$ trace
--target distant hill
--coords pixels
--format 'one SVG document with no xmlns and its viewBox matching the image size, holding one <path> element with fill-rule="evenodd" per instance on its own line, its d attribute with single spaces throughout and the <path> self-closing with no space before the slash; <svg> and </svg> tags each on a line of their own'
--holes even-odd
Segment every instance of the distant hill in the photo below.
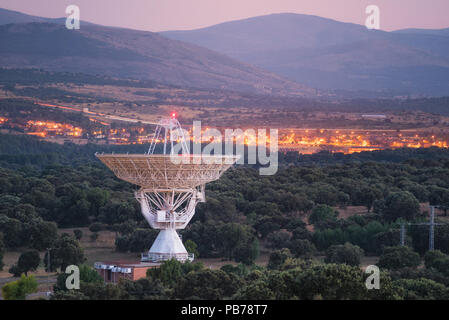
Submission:
<svg viewBox="0 0 449 320">
<path fill-rule="evenodd" d="M 360 25 L 340 22 L 315 16 L 285 13 L 263 16 L 224 23 L 201 29 L 186 31 L 174 31 L 160 32 L 166 37 L 192 43 L 203 46 L 284 76 L 309 86 L 324 89 L 380 91 L 388 91 L 399 94 L 449 95 L 449 29 L 437 30 L 422 30 L 416 29 L 387 32 L 367 29 Z"/>
<path fill-rule="evenodd" d="M 392 32 L 394 33 L 407 34 L 413 34 L 430 35 L 445 36 L 449 36 L 449 28 L 441 29 L 420 29 L 408 28 L 410 29 L 405 29 L 394 31 Z"/>
<path fill-rule="evenodd" d="M 65 17 L 57 18 L 48 18 L 30 15 L 26 14 L 16 11 L 0 8 L 0 25 L 19 23 L 30 23 L 34 22 L 49 23 L 53 23 L 63 25 L 67 22 Z M 94 25 L 93 23 L 82 21 L 82 25 Z"/>
<path fill-rule="evenodd" d="M 29 15 L 16 11 L 9 10 L 1 8 L 0 9 L 0 25 L 16 23 L 42 22 L 57 23 L 62 22 L 62 18 L 60 19 L 45 18 L 36 16 Z"/>
<path fill-rule="evenodd" d="M 150 80 L 180 86 L 224 89 L 255 93 L 287 95 L 301 95 L 314 94 L 315 91 L 270 72 L 264 71 L 248 64 L 242 63 L 222 54 L 194 45 L 166 38 L 156 33 L 92 25 L 83 25 L 80 30 L 67 30 L 63 24 L 34 22 L 30 23 L 7 24 L 0 27 L 0 67 L 20 68 L 27 67 L 39 68 L 56 71 L 81 72 L 85 73 Z M 6 21 L 5 17 L 0 17 L 0 21 Z"/>
</svg>

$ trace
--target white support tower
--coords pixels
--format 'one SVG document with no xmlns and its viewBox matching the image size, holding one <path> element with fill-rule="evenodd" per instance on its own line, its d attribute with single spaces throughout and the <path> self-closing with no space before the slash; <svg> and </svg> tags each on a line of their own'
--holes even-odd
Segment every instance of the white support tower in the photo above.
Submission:
<svg viewBox="0 0 449 320">
<path fill-rule="evenodd" d="M 193 260 L 193 255 L 188 254 L 176 230 L 185 228 L 194 215 L 196 206 L 200 202 L 205 202 L 205 184 L 217 179 L 238 160 L 238 156 L 220 155 L 211 156 L 193 155 L 189 153 L 188 142 L 183 134 L 179 122 L 172 113 L 172 118 L 161 120 L 156 129 L 150 148 L 146 154 L 95 154 L 99 159 L 114 172 L 118 178 L 140 186 L 135 195 L 141 206 L 142 213 L 146 220 L 152 228 L 161 230 L 147 254 L 142 254 L 142 261 L 158 262 L 174 258 L 180 261 Z M 163 154 L 153 154 L 157 143 L 163 143 Z M 183 154 L 174 154 L 174 143 L 180 143 Z M 170 154 L 167 154 L 167 145 L 170 139 Z M 165 131 L 161 139 L 161 130 Z"/>
</svg>

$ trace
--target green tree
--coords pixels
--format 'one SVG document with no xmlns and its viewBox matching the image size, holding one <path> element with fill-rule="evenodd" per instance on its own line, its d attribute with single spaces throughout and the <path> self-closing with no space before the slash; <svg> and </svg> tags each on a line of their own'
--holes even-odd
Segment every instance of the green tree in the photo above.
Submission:
<svg viewBox="0 0 449 320">
<path fill-rule="evenodd" d="M 363 186 L 360 190 L 358 197 L 359 202 L 367 208 L 367 209 L 369 213 L 373 205 L 374 201 L 381 199 L 383 195 L 381 190 L 377 188 L 369 186 Z"/>
<path fill-rule="evenodd" d="M 340 228 L 335 228 L 337 229 L 332 229 L 316 230 L 313 235 L 313 242 L 319 250 L 326 250 L 329 246 L 339 244 L 343 244 L 348 241 L 347 234 Z"/>
<path fill-rule="evenodd" d="M 300 258 L 308 259 L 312 258 L 315 253 L 316 253 L 316 249 L 313 243 L 312 244 L 309 240 L 303 239 L 294 239 L 296 240 L 292 240 L 289 247 L 291 252 L 295 257 Z"/>
<path fill-rule="evenodd" d="M 22 275 L 20 279 L 12 282 L 8 283 L 2 287 L 2 295 L 5 300 L 26 300 L 26 295 L 32 293 L 37 292 L 38 284 L 33 275 L 29 276 Z"/>
<path fill-rule="evenodd" d="M 449 256 L 438 250 L 427 251 L 424 257 L 425 266 L 426 268 L 430 268 L 434 267 L 438 264 L 437 261 L 447 259 L 449 258 Z"/>
<path fill-rule="evenodd" d="M 291 233 L 285 230 L 276 230 L 278 231 L 274 231 L 267 236 L 267 238 L 268 244 L 270 248 L 275 249 L 287 248 L 289 245 L 291 237 Z"/>
<path fill-rule="evenodd" d="M 199 257 L 199 253 L 197 247 L 198 247 L 196 243 L 192 240 L 191 241 L 190 239 L 186 241 L 184 245 L 188 253 L 193 253 L 195 258 L 197 258 Z"/>
<path fill-rule="evenodd" d="M 400 230 L 395 229 L 397 230 L 389 230 L 375 234 L 373 239 L 374 245 L 374 253 L 378 254 L 380 255 L 383 251 L 385 247 L 395 246 L 399 244 L 400 242 Z"/>
<path fill-rule="evenodd" d="M 116 238 L 115 244 L 118 251 L 125 252 L 142 252 L 148 249 L 157 237 L 158 231 L 154 229 L 147 228 L 143 229 L 137 229 L 130 234 L 125 235 L 121 235 Z"/>
<path fill-rule="evenodd" d="M 30 227 L 28 233 L 30 236 L 30 246 L 35 249 L 42 251 L 52 246 L 58 237 L 57 231 L 57 227 L 56 223 L 47 221 L 38 221 Z"/>
<path fill-rule="evenodd" d="M 383 253 L 380 257 L 378 265 L 379 267 L 384 268 L 395 270 L 407 267 L 416 268 L 421 262 L 419 254 L 415 252 L 410 248 L 406 246 L 396 246 L 394 247 L 386 247 Z"/>
<path fill-rule="evenodd" d="M 269 259 L 269 261 L 267 267 L 269 269 L 278 269 L 288 258 L 292 258 L 291 251 L 287 248 L 282 248 L 284 249 L 274 251 L 270 254 Z"/>
<path fill-rule="evenodd" d="M 183 274 L 182 263 L 179 261 L 173 258 L 162 263 L 159 268 L 153 268 L 147 270 L 147 276 L 153 279 L 157 279 L 161 281 L 164 285 L 171 286 L 179 280 Z"/>
<path fill-rule="evenodd" d="M 56 271 L 59 267 L 63 272 L 68 265 L 78 265 L 82 264 L 85 260 L 84 252 L 78 241 L 72 236 L 67 234 L 62 234 L 58 239 L 53 247 L 50 251 L 50 270 L 48 265 L 48 251 L 46 254 L 44 259 L 46 270 L 50 271 Z"/>
<path fill-rule="evenodd" d="M 445 300 L 449 299 L 449 289 L 442 284 L 434 281 L 430 279 L 422 278 L 416 279 L 401 279 L 394 282 L 395 285 L 400 287 L 404 289 L 405 293 L 404 299 L 408 300 Z"/>
<path fill-rule="evenodd" d="M 110 198 L 110 191 L 106 190 L 96 187 L 97 188 L 92 188 L 87 191 L 86 197 L 90 204 L 90 214 L 94 216 L 98 216 L 100 212 L 100 208 L 106 205 L 108 202 Z"/>
<path fill-rule="evenodd" d="M 435 205 L 439 206 L 440 209 L 444 210 L 444 215 L 446 216 L 449 209 L 449 189 L 445 188 L 442 188 L 434 185 L 429 188 L 431 189 L 430 190 L 429 201 L 431 205 Z"/>
<path fill-rule="evenodd" d="M 224 223 L 217 226 L 213 235 L 212 235 L 214 247 L 218 249 L 219 254 L 228 259 L 233 259 L 239 262 L 244 260 L 248 262 L 246 259 L 241 260 L 245 255 L 251 251 L 251 247 L 254 241 L 255 236 L 253 234 L 251 227 L 237 223 Z"/>
<path fill-rule="evenodd" d="M 351 266 L 344 264 L 325 264 L 315 266 L 309 268 L 298 274 L 295 281 L 297 296 L 301 299 L 310 300 L 314 299 L 335 300 L 357 300 L 365 298 L 368 290 L 366 290 L 363 272 L 359 267 Z"/>
<path fill-rule="evenodd" d="M 319 205 L 314 208 L 313 208 L 311 213 L 309 217 L 309 223 L 313 224 L 317 227 L 320 228 L 330 222 L 335 222 L 337 219 L 339 212 L 334 209 L 331 207 L 327 205 Z"/>
<path fill-rule="evenodd" d="M 347 264 L 353 266 L 359 266 L 362 257 L 364 253 L 360 247 L 353 245 L 349 243 L 345 243 L 344 245 L 338 245 L 330 246 L 326 251 L 325 263 L 334 263 Z"/>
<path fill-rule="evenodd" d="M 432 250 L 434 251 L 429 251 L 425 254 L 424 259 L 426 268 L 428 269 L 433 268 L 441 273 L 446 276 L 449 276 L 449 255 L 447 255 L 438 250 Z"/>
<path fill-rule="evenodd" d="M 213 270 L 208 269 L 204 270 L 201 270 L 197 272 L 189 272 L 186 276 L 181 278 L 175 285 L 173 294 L 174 298 L 183 299 L 190 299 L 195 298 L 216 300 L 231 296 L 236 293 L 243 283 L 241 279 L 236 275 L 231 273 L 227 273 L 221 270 Z"/>
<path fill-rule="evenodd" d="M 419 202 L 413 194 L 407 191 L 403 191 L 399 192 L 390 193 L 385 200 L 385 206 L 382 212 L 382 216 L 388 221 L 394 221 L 400 218 L 408 220 L 412 220 L 416 218 L 420 212 L 420 206 Z"/>
<path fill-rule="evenodd" d="M 88 265 L 83 264 L 79 266 L 80 284 L 80 289 L 86 283 L 103 283 L 104 279 L 99 275 L 97 271 Z M 68 290 L 66 286 L 66 280 L 69 275 L 64 272 L 58 274 L 56 283 L 53 287 L 54 292 L 61 291 L 66 291 Z"/>
<path fill-rule="evenodd" d="M 271 300 L 275 299 L 275 295 L 273 291 L 269 288 L 266 282 L 261 280 L 257 280 L 259 281 L 252 282 L 238 290 L 232 298 L 235 300 Z"/>
<path fill-rule="evenodd" d="M 10 270 L 10 272 L 13 271 L 14 276 L 20 276 L 21 273 L 25 273 L 25 276 L 28 276 L 28 272 L 30 271 L 34 271 L 38 268 L 40 261 L 40 256 L 38 251 L 36 250 L 30 250 L 24 252 L 20 255 L 16 266 L 13 266 Z"/>
<path fill-rule="evenodd" d="M 121 279 L 118 285 L 120 289 L 121 293 L 120 299 L 127 300 L 168 300 L 169 298 L 170 291 L 167 287 L 163 285 L 161 281 L 157 279 L 147 278 L 143 278 L 136 281 L 132 281 L 127 279 Z"/>
<path fill-rule="evenodd" d="M 25 240 L 23 236 L 23 224 L 19 220 L 10 218 L 5 215 L 0 214 L 0 230 L 3 234 L 3 238 L 4 244 L 7 248 L 16 248 L 25 245 Z"/>
<path fill-rule="evenodd" d="M 241 262 L 247 265 L 252 265 L 259 256 L 260 252 L 259 246 L 259 242 L 257 238 L 253 237 L 253 241 L 251 242 L 243 242 L 236 247 L 234 254 L 234 260 L 237 262 Z"/>
<path fill-rule="evenodd" d="M 121 288 L 114 284 L 107 283 L 101 282 L 90 282 L 85 284 L 81 287 L 80 283 L 80 291 L 87 299 L 92 300 L 120 300 L 122 293 Z"/>
<path fill-rule="evenodd" d="M 236 266 L 229 264 L 224 265 L 219 269 L 228 273 L 234 273 L 241 277 L 244 277 L 248 275 L 250 270 L 249 269 L 247 265 L 241 263 Z"/>
<path fill-rule="evenodd" d="M 104 206 L 100 208 L 98 217 L 99 221 L 110 225 L 123 222 L 134 219 L 135 220 L 141 217 L 137 215 L 136 208 L 130 202 L 126 202 L 120 201 L 121 202 L 112 201 L 108 201 Z"/>
</svg>

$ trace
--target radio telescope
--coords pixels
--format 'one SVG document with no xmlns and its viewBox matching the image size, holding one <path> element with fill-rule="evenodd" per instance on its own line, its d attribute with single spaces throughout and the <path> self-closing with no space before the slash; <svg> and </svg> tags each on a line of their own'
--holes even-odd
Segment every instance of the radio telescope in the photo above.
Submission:
<svg viewBox="0 0 449 320">
<path fill-rule="evenodd" d="M 193 260 L 193 254 L 188 254 L 176 230 L 185 228 L 194 215 L 196 206 L 200 202 L 205 202 L 205 184 L 216 180 L 238 160 L 239 156 L 229 155 L 196 155 L 190 154 L 187 141 L 174 112 L 170 119 L 163 119 L 158 123 L 148 152 L 144 154 L 96 154 L 96 157 L 112 170 L 117 177 L 140 187 L 135 196 L 141 206 L 141 211 L 146 220 L 152 228 L 161 230 L 147 254 L 142 254 L 142 261 L 158 262 L 174 258 L 180 261 Z M 174 154 L 173 136 L 177 137 L 176 142 L 181 145 L 183 154 Z M 163 142 L 163 154 L 154 154 L 157 142 Z M 167 153 L 168 141 L 170 142 L 170 154 Z"/>
</svg>

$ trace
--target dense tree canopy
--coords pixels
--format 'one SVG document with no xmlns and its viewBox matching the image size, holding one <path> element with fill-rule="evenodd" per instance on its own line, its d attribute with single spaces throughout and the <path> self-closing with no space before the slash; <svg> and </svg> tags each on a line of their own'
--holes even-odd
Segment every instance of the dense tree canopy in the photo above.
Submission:
<svg viewBox="0 0 449 320">
<path fill-rule="evenodd" d="M 220 180 L 208 184 L 206 202 L 198 205 L 196 214 L 186 229 L 180 232 L 189 252 L 195 251 L 203 258 L 219 258 L 241 262 L 238 266 L 227 266 L 220 270 L 206 270 L 198 265 L 169 263 L 138 282 L 124 281 L 115 287 L 88 279 L 79 292 L 56 290 L 53 299 L 175 299 L 179 298 L 294 299 L 335 299 L 430 298 L 444 293 L 440 285 L 448 286 L 449 227 L 442 218 L 435 230 L 435 246 L 443 253 L 425 256 L 426 268 L 416 268 L 421 262 L 419 254 L 424 254 L 428 247 L 428 230 L 426 226 L 407 226 L 407 247 L 395 248 L 399 243 L 399 227 L 401 222 L 424 222 L 428 217 L 420 212 L 420 203 L 428 202 L 445 206 L 449 184 L 449 150 L 432 149 L 410 149 L 343 155 L 325 153 L 297 156 L 280 154 L 280 168 L 275 176 L 259 176 L 256 166 L 236 166 L 225 173 Z M 51 270 L 63 270 L 69 264 L 83 264 L 84 252 L 74 235 L 58 236 L 57 227 L 87 227 L 97 235 L 104 230 L 116 231 L 116 250 L 126 252 L 147 251 L 157 234 L 143 219 L 131 185 L 118 179 L 94 157 L 94 151 L 143 153 L 147 146 L 54 145 L 23 136 L 3 136 L 0 140 L 0 233 L 6 250 L 50 250 Z M 367 255 L 381 255 L 379 266 L 388 270 L 380 276 L 386 282 L 383 290 L 366 292 L 364 285 L 365 274 L 358 266 L 362 250 Z M 267 268 L 253 266 L 260 251 L 267 252 L 269 259 Z M 357 206 L 358 213 L 349 217 L 339 213 L 344 207 Z M 325 263 L 318 263 L 315 258 L 327 254 Z"/>
<path fill-rule="evenodd" d="M 379 267 L 382 267 L 390 269 L 399 269 L 407 267 L 417 267 L 421 262 L 420 256 L 410 248 L 405 246 L 398 246 L 394 247 L 386 247 L 383 254 L 380 257 L 379 264 L 378 262 Z"/>
<path fill-rule="evenodd" d="M 79 242 L 71 235 L 67 234 L 62 234 L 56 241 L 53 247 L 49 250 L 50 256 L 48 258 L 48 250 L 46 253 L 44 259 L 46 270 L 55 271 L 58 269 L 65 272 L 66 267 L 70 265 L 78 265 L 82 264 L 85 260 L 84 251 L 80 246 Z"/>
<path fill-rule="evenodd" d="M 19 277 L 24 272 L 26 277 L 27 276 L 29 271 L 35 271 L 39 265 L 40 263 L 40 256 L 38 251 L 36 250 L 30 250 L 23 252 L 19 257 L 17 264 L 12 266 L 9 271 L 11 273 L 15 275 L 13 276 Z"/>
<path fill-rule="evenodd" d="M 326 251 L 325 263 L 337 263 L 346 264 L 352 266 L 359 266 L 363 255 L 363 251 L 360 247 L 353 245 L 349 243 L 345 243 L 344 245 L 336 245 L 330 246 Z"/>
</svg>

